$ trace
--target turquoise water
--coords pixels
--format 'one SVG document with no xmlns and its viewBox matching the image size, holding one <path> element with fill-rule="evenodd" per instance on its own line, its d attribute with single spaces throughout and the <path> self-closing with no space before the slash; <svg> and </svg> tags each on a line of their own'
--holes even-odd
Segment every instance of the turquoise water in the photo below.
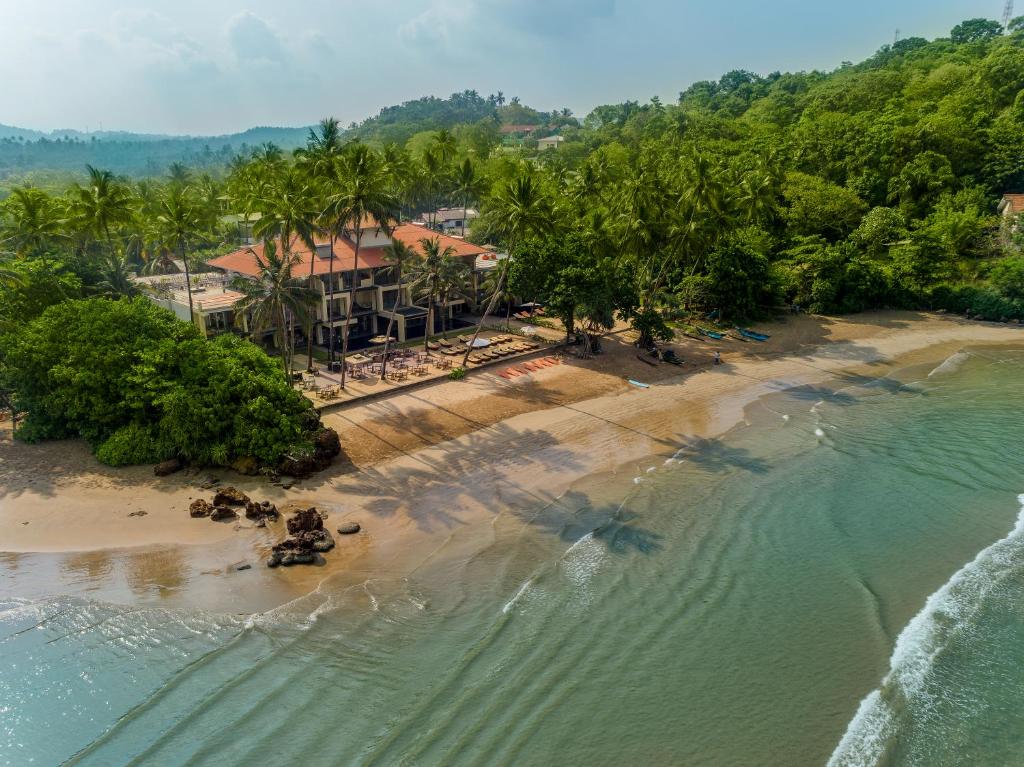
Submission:
<svg viewBox="0 0 1024 767">
<path fill-rule="evenodd" d="M 314 765 L 724 765 L 1019 764 L 1024 738 L 1024 531 L 1018 526 L 1024 471 L 1024 353 L 977 348 L 934 366 L 782 392 L 751 407 L 747 423 L 718 440 L 693 440 L 625 472 L 586 478 L 554 504 L 507 508 L 468 557 L 441 557 L 408 579 L 321 590 L 271 613 L 247 619 L 199 612 L 128 608 L 77 598 L 23 599 L 0 592 L 0 765 L 247 765 L 266 762 Z"/>
</svg>

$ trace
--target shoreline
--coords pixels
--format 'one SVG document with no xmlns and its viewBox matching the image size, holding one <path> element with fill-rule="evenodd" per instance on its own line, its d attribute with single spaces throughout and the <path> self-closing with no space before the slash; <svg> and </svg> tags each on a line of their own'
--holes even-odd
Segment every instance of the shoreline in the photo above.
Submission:
<svg viewBox="0 0 1024 767">
<path fill-rule="evenodd" d="M 155 479 L 150 466 L 111 470 L 95 463 L 82 442 L 12 446 L 8 423 L 0 434 L 0 523 L 6 531 L 0 563 L 10 595 L 69 593 L 158 605 L 259 612 L 312 592 L 328 578 L 356 584 L 373 579 L 399 579 L 440 556 L 465 557 L 486 544 L 489 526 L 508 509 L 533 508 L 550 503 L 587 476 L 621 473 L 631 466 L 688 447 L 695 451 L 743 421 L 746 408 L 767 394 L 850 376 L 878 376 L 902 367 L 941 359 L 964 346 L 1024 345 L 1024 329 L 937 316 L 895 312 L 844 319 L 796 318 L 772 327 L 773 338 L 768 345 L 677 343 L 689 364 L 682 370 L 649 367 L 635 360 L 635 349 L 620 335 L 609 342 L 609 352 L 596 361 L 572 362 L 509 381 L 484 373 L 464 382 L 449 382 L 328 415 L 356 464 L 355 470 L 330 469 L 285 491 L 262 480 L 213 471 Z M 314 505 L 328 512 L 327 528 L 334 530 L 340 521 L 360 521 L 365 532 L 350 537 L 340 536 L 322 566 L 272 570 L 264 566 L 266 551 L 284 535 L 283 521 L 259 530 L 246 520 L 221 524 L 187 517 L 189 500 L 211 494 L 195 487 L 208 473 L 277 505 Z M 621 376 L 650 379 L 650 389 L 632 388 Z M 708 362 L 716 347 L 723 351 L 724 366 L 712 369 Z M 252 570 L 235 571 L 239 563 L 250 563 Z"/>
</svg>

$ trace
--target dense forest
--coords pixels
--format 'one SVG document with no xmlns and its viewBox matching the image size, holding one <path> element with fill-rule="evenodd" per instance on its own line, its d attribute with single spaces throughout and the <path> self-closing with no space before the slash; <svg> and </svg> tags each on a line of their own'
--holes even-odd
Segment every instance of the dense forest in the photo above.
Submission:
<svg viewBox="0 0 1024 767">
<path fill-rule="evenodd" d="M 43 133 L 0 125 L 0 196 L 12 185 L 25 181 L 46 185 L 84 175 L 85 164 L 108 169 L 115 173 L 138 178 L 161 175 L 174 162 L 215 172 L 224 168 L 234 156 L 269 142 L 289 150 L 302 145 L 309 128 L 255 128 L 236 134 L 212 137 L 162 136 L 116 132 L 82 133 L 70 130 Z"/>
<path fill-rule="evenodd" d="M 167 415 L 168 399 L 141 402 L 128 391 L 117 407 L 104 409 L 98 401 L 119 389 L 101 364 L 81 375 L 62 364 L 57 388 L 32 349 L 42 343 L 59 359 L 69 316 L 85 328 L 74 344 L 99 347 L 114 320 L 147 328 L 163 359 L 166 390 L 178 390 L 187 352 L 224 371 L 239 365 L 252 382 L 271 373 L 244 341 L 207 353 L 191 334 L 190 346 L 174 343 L 174 322 L 154 318 L 140 301 L 133 276 L 180 266 L 201 272 L 208 256 L 233 246 L 237 234 L 226 213 L 258 220 L 255 235 L 274 242 L 261 279 L 245 286 L 246 309 L 265 319 L 255 329 L 275 332 L 286 375 L 296 326 L 314 338 L 306 280 L 292 270 L 291 242 L 341 236 L 368 214 L 380 221 L 423 218 L 442 205 L 477 205 L 481 211 L 468 236 L 511 253 L 491 275 L 479 322 L 515 297 L 544 303 L 569 333 L 578 328 L 592 341 L 618 320 L 632 324 L 642 345 L 671 340 L 675 331 L 712 313 L 726 322 L 769 316 L 786 303 L 815 313 L 844 313 L 876 308 L 944 309 L 992 320 L 1024 320 L 1024 258 L 1015 222 L 996 213 L 1003 193 L 1024 191 L 1024 18 L 1008 26 L 977 18 L 960 24 L 943 40 L 911 38 L 884 47 L 866 61 L 825 72 L 758 75 L 740 70 L 688 87 L 672 105 L 653 100 L 601 106 L 578 122 L 568 110 L 540 113 L 500 95 L 484 98 L 473 92 L 406 103 L 346 130 L 329 118 L 307 132 L 303 145 L 290 152 L 270 142 L 231 157 L 221 168 L 175 164 L 158 177 L 136 180 L 92 166 L 81 182 L 54 191 L 19 184 L 0 206 L 0 405 L 28 410 L 22 437 L 83 434 L 113 463 L 186 451 L 188 438 Z M 394 247 L 388 258 L 430 303 L 464 289 L 452 258 L 427 236 L 418 252 Z M 270 462 L 309 437 L 297 408 L 261 453 Z M 252 432 L 240 417 L 215 461 L 232 460 Z M 175 395 L 184 418 L 202 419 L 187 403 L 234 396 L 230 389 L 213 387 L 206 397 Z M 528 125 L 528 135 L 513 143 L 503 139 L 501 125 Z M 556 132 L 565 139 L 557 149 L 538 150 L 535 139 Z M 151 371 L 154 359 L 138 352 L 139 366 Z M 120 314 L 106 307 L 111 300 L 127 304 Z"/>
</svg>

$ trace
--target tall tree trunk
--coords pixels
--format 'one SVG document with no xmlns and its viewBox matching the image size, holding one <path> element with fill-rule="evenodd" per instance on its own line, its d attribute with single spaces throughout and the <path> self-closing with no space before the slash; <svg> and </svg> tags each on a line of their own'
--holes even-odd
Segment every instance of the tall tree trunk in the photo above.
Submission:
<svg viewBox="0 0 1024 767">
<path fill-rule="evenodd" d="M 349 299 L 347 320 L 343 328 L 341 359 L 341 375 L 340 386 L 344 390 L 346 379 L 346 361 L 348 346 L 350 324 L 355 310 L 355 296 L 358 279 L 358 261 L 361 242 L 361 231 L 362 215 L 356 221 L 354 260 L 352 274 L 352 283 L 349 290 Z"/>
<path fill-rule="evenodd" d="M 506 296 L 507 305 L 506 316 L 506 323 L 505 327 L 506 331 L 510 330 L 510 321 L 512 305 L 510 300 L 508 296 Z"/>
<path fill-rule="evenodd" d="M 333 315 L 334 289 L 334 260 L 335 254 L 334 247 L 336 238 L 332 230 L 331 239 L 329 265 L 329 284 L 328 289 L 329 295 L 327 311 L 328 335 L 328 356 L 329 362 L 334 362 L 334 353 L 333 340 L 334 336 Z"/>
<path fill-rule="evenodd" d="M 428 304 L 427 321 L 425 329 L 424 344 L 424 351 L 428 351 L 428 345 L 430 336 L 433 329 L 434 321 L 434 316 L 435 294 L 431 289 L 428 299 Z"/>
<path fill-rule="evenodd" d="M 315 328 L 315 314 L 311 311 L 306 324 L 307 338 L 307 372 L 312 372 L 314 368 L 313 361 L 314 330 Z M 314 290 L 314 271 L 317 255 L 315 247 L 311 254 L 310 274 L 308 282 L 310 290 Z"/>
<path fill-rule="evenodd" d="M 477 324 L 475 332 L 463 358 L 462 365 L 464 368 L 468 363 L 468 358 L 470 354 L 474 349 L 483 325 L 495 306 L 498 295 L 502 292 L 506 279 L 509 259 L 504 259 L 501 268 L 502 270 L 498 280 L 497 286 L 488 303 L 482 316 Z"/>
<path fill-rule="evenodd" d="M 190 323 L 194 323 L 194 319 L 193 298 L 191 284 L 191 278 L 187 255 L 183 243 L 179 243 L 179 253 L 185 270 L 186 284 L 189 307 Z"/>
<path fill-rule="evenodd" d="M 286 382 L 291 386 L 291 373 L 287 355 L 287 324 L 285 310 L 282 304 L 279 311 L 280 319 L 280 349 Z"/>
<path fill-rule="evenodd" d="M 398 274 L 398 288 L 396 292 L 396 296 L 391 315 L 387 327 L 383 355 L 381 374 L 381 382 L 385 380 L 391 336 L 394 324 L 396 313 L 401 301 L 402 279 L 401 269 L 399 265 Z"/>
</svg>

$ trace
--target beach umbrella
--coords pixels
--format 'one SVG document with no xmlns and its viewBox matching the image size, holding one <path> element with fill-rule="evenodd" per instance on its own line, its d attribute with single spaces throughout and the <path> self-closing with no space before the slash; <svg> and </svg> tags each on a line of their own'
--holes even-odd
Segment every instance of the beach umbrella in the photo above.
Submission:
<svg viewBox="0 0 1024 767">
<path fill-rule="evenodd" d="M 491 345 L 491 340 L 484 338 L 478 338 L 469 342 L 472 348 L 483 348 L 487 347 Z"/>
</svg>

